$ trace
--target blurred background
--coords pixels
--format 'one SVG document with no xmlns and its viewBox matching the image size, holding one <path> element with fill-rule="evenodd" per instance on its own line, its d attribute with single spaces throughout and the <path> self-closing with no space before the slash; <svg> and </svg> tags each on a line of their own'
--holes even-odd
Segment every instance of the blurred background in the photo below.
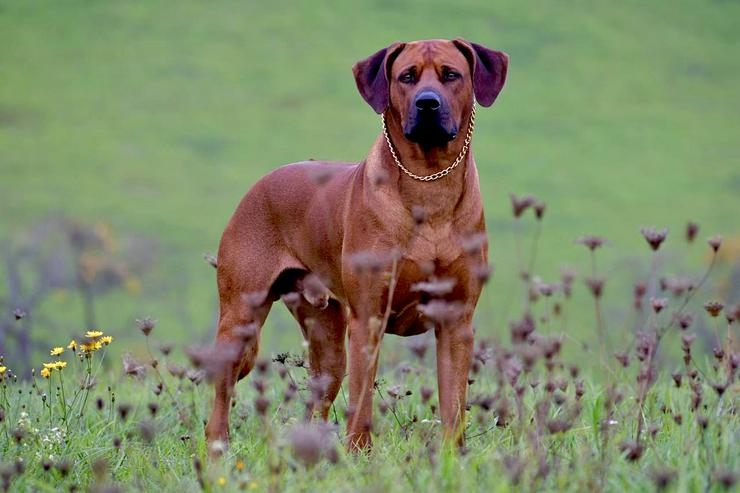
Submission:
<svg viewBox="0 0 740 493">
<path fill-rule="evenodd" d="M 185 346 L 212 340 L 216 316 L 215 273 L 202 254 L 216 251 L 221 232 L 240 198 L 259 177 L 281 164 L 305 159 L 362 160 L 380 129 L 380 120 L 356 92 L 351 65 L 396 40 L 461 37 L 510 54 L 509 81 L 493 108 L 480 110 L 473 146 L 481 178 L 495 272 L 479 306 L 477 329 L 487 337 L 508 339 L 508 320 L 520 316 L 515 233 L 519 228 L 528 255 L 536 223 L 530 212 L 519 222 L 512 218 L 509 193 L 533 194 L 547 203 L 534 272 L 547 281 L 557 281 L 564 264 L 586 275 L 590 269 L 588 251 L 573 241 L 584 234 L 604 235 L 609 244 L 599 252 L 599 268 L 607 278 L 604 303 L 611 340 L 629 340 L 633 282 L 647 277 L 650 252 L 638 230 L 645 225 L 670 228 L 660 259 L 660 273 L 698 277 L 706 267 L 710 252 L 702 239 L 717 232 L 726 237 L 719 265 L 701 298 L 737 302 L 740 283 L 740 4 L 732 1 L 482 1 L 206 2 L 185 0 L 177 2 L 1 1 L 0 11 L 0 352 L 20 373 L 49 349 L 94 326 L 118 338 L 114 350 L 137 350 L 143 342 L 133 321 L 147 315 L 158 320 L 156 336 Z M 566 331 L 575 340 L 591 345 L 595 340 L 593 308 L 581 277 L 577 278 Z M 264 332 L 263 354 L 300 350 L 300 332 L 283 309 L 274 310 Z M 683 230 L 690 219 L 701 225 L 696 245 L 687 245 Z M 403 343 L 387 338 L 392 347 Z"/>
</svg>

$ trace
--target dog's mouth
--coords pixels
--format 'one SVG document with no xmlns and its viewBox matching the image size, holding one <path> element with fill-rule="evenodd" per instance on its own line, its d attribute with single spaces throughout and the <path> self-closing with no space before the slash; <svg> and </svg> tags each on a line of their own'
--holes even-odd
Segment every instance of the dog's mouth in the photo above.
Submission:
<svg viewBox="0 0 740 493">
<path fill-rule="evenodd" d="M 449 117 L 449 115 L 437 115 L 429 116 L 416 114 L 412 116 L 408 121 L 404 129 L 404 134 L 407 139 L 420 145 L 425 148 L 438 147 L 442 147 L 457 137 L 458 130 L 456 125 Z"/>
</svg>

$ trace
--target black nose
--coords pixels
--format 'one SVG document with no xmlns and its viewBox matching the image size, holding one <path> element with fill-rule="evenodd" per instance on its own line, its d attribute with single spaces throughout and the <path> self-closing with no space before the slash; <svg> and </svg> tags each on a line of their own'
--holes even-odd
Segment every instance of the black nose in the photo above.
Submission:
<svg viewBox="0 0 740 493">
<path fill-rule="evenodd" d="M 415 100 L 415 105 L 418 110 L 423 111 L 427 111 L 431 112 L 439 110 L 441 103 L 440 97 L 434 92 L 430 91 L 423 91 L 418 94 Z"/>
</svg>

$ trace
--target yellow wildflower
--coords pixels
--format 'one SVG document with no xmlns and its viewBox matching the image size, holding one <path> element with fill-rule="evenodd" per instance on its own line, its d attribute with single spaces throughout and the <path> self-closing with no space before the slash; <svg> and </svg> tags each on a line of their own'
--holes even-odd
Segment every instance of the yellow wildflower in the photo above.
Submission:
<svg viewBox="0 0 740 493">
<path fill-rule="evenodd" d="M 40 374 L 43 378 L 47 379 L 50 377 L 51 371 L 50 369 L 45 367 L 41 370 Z"/>
<path fill-rule="evenodd" d="M 249 488 L 252 489 L 257 489 L 259 485 L 257 481 L 253 481 L 249 484 Z"/>
<path fill-rule="evenodd" d="M 91 353 L 95 351 L 96 350 L 94 341 L 90 343 L 84 343 L 80 344 L 80 350 L 85 353 Z"/>
<path fill-rule="evenodd" d="M 73 351 L 76 351 L 77 346 L 77 342 L 74 340 L 70 340 L 72 341 L 68 344 L 67 348 Z"/>
<path fill-rule="evenodd" d="M 217 483 L 218 481 L 219 486 L 224 486 L 226 483 L 226 479 L 222 476 L 223 477 L 219 477 Z"/>
<path fill-rule="evenodd" d="M 4 375 L 6 372 L 8 367 L 0 365 L 0 375 Z"/>
<path fill-rule="evenodd" d="M 53 362 L 49 363 L 43 363 L 43 368 L 49 370 L 49 371 L 54 370 L 60 370 L 66 367 L 67 366 L 67 362 L 58 360 L 58 361 Z"/>
<path fill-rule="evenodd" d="M 85 335 L 88 338 L 94 339 L 95 338 L 101 337 L 103 334 L 103 333 L 104 332 L 95 330 L 96 331 L 87 331 Z"/>
<path fill-rule="evenodd" d="M 102 348 L 103 344 L 99 341 L 92 341 L 90 342 L 85 344 L 81 344 L 80 347 L 81 351 L 85 353 L 91 353 L 96 351 Z"/>
<path fill-rule="evenodd" d="M 60 355 L 64 352 L 64 348 L 62 347 L 55 347 L 50 351 L 50 355 L 52 356 L 56 356 Z"/>
<path fill-rule="evenodd" d="M 236 471 L 241 471 L 244 469 L 245 465 L 243 461 L 240 460 L 236 462 L 235 467 L 238 470 Z"/>
<path fill-rule="evenodd" d="M 113 337 L 111 336 L 104 336 L 100 338 L 100 342 L 105 345 L 109 345 L 113 341 Z"/>
</svg>

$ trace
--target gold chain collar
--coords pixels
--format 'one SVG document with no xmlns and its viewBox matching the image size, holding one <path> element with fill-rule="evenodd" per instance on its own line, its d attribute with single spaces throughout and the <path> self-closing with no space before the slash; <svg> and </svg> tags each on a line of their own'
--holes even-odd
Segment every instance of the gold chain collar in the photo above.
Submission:
<svg viewBox="0 0 740 493">
<path fill-rule="evenodd" d="M 459 154 L 453 163 L 445 169 L 426 176 L 417 175 L 413 173 L 404 166 L 399 159 L 391 142 L 387 129 L 385 117 L 385 113 L 382 114 L 382 130 L 390 152 L 397 166 L 408 176 L 416 180 L 427 182 L 439 179 L 447 175 L 455 169 L 462 161 L 467 153 L 472 138 L 472 134 L 475 126 L 475 122 L 476 106 L 474 101 L 465 140 L 462 148 Z"/>
</svg>

